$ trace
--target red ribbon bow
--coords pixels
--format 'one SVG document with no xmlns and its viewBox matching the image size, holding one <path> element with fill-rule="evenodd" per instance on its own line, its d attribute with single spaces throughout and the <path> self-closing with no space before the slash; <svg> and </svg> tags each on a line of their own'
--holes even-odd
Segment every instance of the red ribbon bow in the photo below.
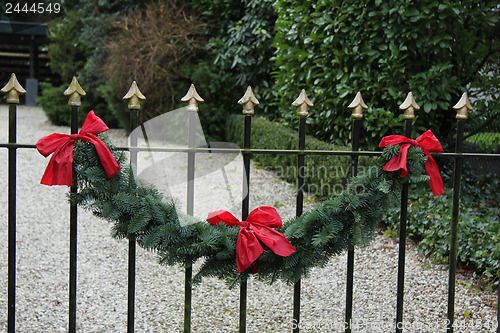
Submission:
<svg viewBox="0 0 500 333">
<path fill-rule="evenodd" d="M 407 168 L 406 164 L 407 160 L 407 153 L 410 146 L 416 146 L 421 148 L 423 152 L 428 158 L 425 163 L 426 173 L 430 176 L 429 183 L 434 196 L 444 194 L 443 182 L 440 175 L 438 167 L 431 155 L 430 152 L 443 152 L 443 149 L 438 139 L 434 135 L 430 129 L 414 140 L 410 139 L 404 136 L 398 135 L 392 135 L 383 137 L 379 145 L 379 147 L 402 144 L 398 155 L 392 158 L 385 166 L 383 170 L 388 171 L 395 171 L 401 169 L 401 177 L 405 177 L 407 174 Z"/>
<path fill-rule="evenodd" d="M 263 248 L 259 242 L 259 240 L 271 249 L 275 254 L 286 257 L 297 251 L 282 233 L 270 228 L 282 226 L 282 220 L 274 207 L 262 206 L 253 210 L 248 216 L 246 221 L 240 221 L 229 212 L 224 210 L 219 210 L 214 212 L 210 212 L 207 219 L 208 222 L 215 225 L 222 222 L 230 226 L 241 226 L 238 237 L 236 247 L 236 257 L 238 273 L 244 272 L 248 267 L 254 263 L 263 252 Z"/>
<path fill-rule="evenodd" d="M 118 172 L 119 168 L 118 164 L 108 148 L 96 135 L 109 129 L 105 123 L 100 118 L 95 115 L 94 111 L 90 111 L 86 118 L 82 127 L 79 133 L 70 135 L 55 133 L 42 138 L 36 144 L 37 150 L 45 157 L 54 152 L 47 166 L 41 181 L 41 184 L 52 186 L 53 185 L 64 185 L 73 186 L 72 171 L 74 144 L 76 140 L 80 139 L 87 142 L 92 143 L 95 147 L 99 157 L 108 177 L 111 178 Z"/>
</svg>

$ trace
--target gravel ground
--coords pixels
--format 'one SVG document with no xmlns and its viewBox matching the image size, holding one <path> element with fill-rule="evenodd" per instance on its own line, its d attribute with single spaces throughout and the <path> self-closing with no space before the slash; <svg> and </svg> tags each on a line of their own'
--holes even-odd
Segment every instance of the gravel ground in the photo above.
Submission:
<svg viewBox="0 0 500 333">
<path fill-rule="evenodd" d="M 68 303 L 69 208 L 66 198 L 67 188 L 59 186 L 51 187 L 38 185 L 48 161 L 32 149 L 18 149 L 17 246 L 17 296 L 16 311 L 18 332 L 63 332 L 67 331 Z M 112 240 L 108 223 L 80 210 L 78 224 L 78 264 L 77 327 L 79 332 L 126 332 L 127 302 L 127 241 Z M 394 240 L 379 235 L 371 245 L 355 251 L 354 332 L 393 332 L 396 305 L 397 261 L 398 246 Z M 182 332 L 184 275 L 181 267 L 166 267 L 158 265 L 155 254 L 137 249 L 136 332 Z M 448 275 L 446 266 L 433 265 L 416 253 L 414 246 L 410 244 L 407 249 L 405 292 L 405 332 L 445 332 Z M 301 317 L 301 332 L 343 332 L 346 270 L 346 254 L 332 259 L 325 268 L 314 268 L 309 277 L 302 280 Z M 205 279 L 193 292 L 192 332 L 236 332 L 238 328 L 239 288 L 228 289 L 225 282 L 214 279 Z M 251 278 L 249 282 L 247 324 L 248 332 L 289 332 L 292 325 L 293 288 L 282 283 L 269 286 Z M 496 325 L 496 311 L 491 305 L 497 296 L 467 286 L 468 280 L 460 277 L 457 283 L 456 304 L 457 332 L 494 332 Z M 250 197 L 251 209 L 261 205 L 275 205 L 284 220 L 295 213 L 294 188 L 280 181 L 274 174 L 252 167 Z M 5 245 L 0 247 L 0 331 L 6 331 L 7 322 L 7 150 L 0 148 L 0 159 L 4 167 L 0 168 L 0 242 Z M 34 143 L 41 137 L 55 132 L 68 133 L 68 128 L 51 126 L 39 108 L 20 107 L 18 113 L 18 143 Z M 229 209 L 219 196 L 200 193 L 195 206 L 210 202 L 219 209 Z M 7 142 L 7 106 L 0 106 L 0 142 Z M 111 130 L 110 135 L 116 145 L 125 145 L 127 139 L 122 131 Z M 310 202 L 306 202 L 306 210 L 315 206 Z"/>
</svg>

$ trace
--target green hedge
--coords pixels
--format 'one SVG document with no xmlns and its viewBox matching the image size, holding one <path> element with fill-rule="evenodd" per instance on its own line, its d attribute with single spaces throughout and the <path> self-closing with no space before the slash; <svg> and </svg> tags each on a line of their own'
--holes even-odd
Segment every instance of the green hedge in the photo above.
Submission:
<svg viewBox="0 0 500 333">
<path fill-rule="evenodd" d="M 350 177 L 350 156 L 322 156 L 308 155 L 305 159 L 305 170 L 304 189 L 319 199 L 326 199 L 341 193 Z M 252 135 L 251 142 L 252 148 L 261 149 L 298 149 L 298 132 L 290 129 L 279 123 L 255 117 L 252 120 Z M 297 156 L 292 154 L 256 154 L 251 157 L 264 168 L 273 170 L 279 177 L 291 183 L 296 183 L 297 173 Z M 226 141 L 234 142 L 243 147 L 244 120 L 242 115 L 233 115 L 227 118 L 226 127 Z M 329 144 L 310 136 L 306 136 L 306 150 L 350 150 L 350 148 Z M 372 163 L 369 158 L 361 158 L 358 170 L 359 175 L 366 172 Z"/>
<path fill-rule="evenodd" d="M 59 86 L 54 86 L 50 83 L 42 82 L 39 84 L 41 92 L 37 98 L 37 102 L 42 108 L 51 123 L 55 125 L 64 126 L 70 126 L 71 112 L 68 104 L 69 96 L 65 96 L 64 92 L 68 87 L 69 83 L 65 83 Z M 100 103 L 95 103 L 86 96 L 81 99 L 82 106 L 79 108 L 78 117 L 78 124 L 82 125 L 89 111 L 94 110 L 97 115 L 111 128 L 117 126 L 117 122 L 113 115 L 108 110 L 108 105 Z M 126 109 L 126 103 L 122 106 Z"/>
<path fill-rule="evenodd" d="M 458 258 L 461 263 L 468 265 L 488 281 L 497 280 L 500 276 L 500 204 L 497 190 L 500 186 L 500 178 L 491 174 L 480 173 L 465 164 L 461 185 L 459 221 L 458 228 Z M 434 198 L 427 184 L 415 184 L 410 187 L 407 228 L 408 236 L 416 238 L 419 242 L 419 251 L 428 256 L 436 262 L 448 262 L 450 247 L 450 231 L 453 190 L 452 179 L 443 174 L 445 194 Z M 396 231 L 399 227 L 399 209 L 395 208 L 390 210 L 386 221 L 391 230 Z M 392 236 L 396 236 L 397 232 L 393 232 Z"/>
<path fill-rule="evenodd" d="M 419 133 L 431 128 L 436 133 L 440 133 L 441 144 L 453 146 L 455 111 L 451 108 L 458 100 L 463 91 L 468 91 L 470 97 L 498 95 L 499 77 L 488 74 L 495 71 L 487 68 L 497 68 L 500 43 L 491 43 L 490 36 L 499 29 L 498 1 L 471 1 L 443 0 L 421 1 L 294 0 L 277 0 L 276 7 L 278 17 L 275 27 L 276 35 L 275 40 L 276 88 L 280 97 L 278 117 L 285 122 L 295 117 L 289 106 L 302 88 L 306 89 L 315 106 L 310 133 L 321 139 L 343 145 L 349 143 L 348 119 L 346 107 L 358 91 L 362 92 L 364 100 L 369 107 L 361 126 L 366 135 L 361 138 L 361 147 L 374 147 L 378 139 L 391 133 L 390 129 L 401 124 L 401 113 L 398 108 L 410 90 L 421 108 L 416 114 L 414 130 Z M 483 104 L 486 109 L 495 110 L 499 104 L 495 97 Z"/>
</svg>

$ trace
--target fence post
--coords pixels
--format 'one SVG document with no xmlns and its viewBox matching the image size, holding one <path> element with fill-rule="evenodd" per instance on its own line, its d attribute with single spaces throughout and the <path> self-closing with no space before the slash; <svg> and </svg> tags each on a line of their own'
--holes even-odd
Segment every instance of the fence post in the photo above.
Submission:
<svg viewBox="0 0 500 333">
<path fill-rule="evenodd" d="M 244 128 L 244 149 L 250 149 L 251 145 L 251 120 L 254 113 L 254 106 L 261 104 L 256 98 L 250 86 L 248 86 L 243 97 L 237 102 L 243 106 L 242 114 L 243 113 L 245 117 Z M 247 300 L 247 289 L 248 289 L 246 273 L 242 273 L 241 277 L 240 290 L 239 327 L 239 333 L 246 333 L 246 322 Z M 249 211 L 249 199 L 250 191 L 249 187 L 250 175 L 250 159 L 251 155 L 245 151 L 243 151 L 244 173 L 243 188 L 248 188 L 247 195 L 242 198 L 242 216 L 241 220 L 244 221 L 248 217 Z"/>
<path fill-rule="evenodd" d="M 76 331 L 76 301 L 77 279 L 77 203 L 70 203 L 70 244 L 69 267 L 69 332 L 72 333 Z M 72 81 L 69 86 L 64 92 L 65 97 L 70 95 L 68 104 L 71 106 L 71 134 L 78 134 L 78 110 L 81 104 L 81 96 L 85 96 L 86 94 L 77 81 L 76 77 L 73 77 Z M 76 173 L 73 169 L 73 184 L 70 190 L 71 194 L 75 195 L 77 191 Z"/>
<path fill-rule="evenodd" d="M 408 201 L 408 190 L 409 186 L 407 180 L 403 185 L 401 199 L 400 226 L 399 248 L 398 265 L 397 303 L 396 324 L 396 333 L 402 332 L 403 324 L 404 287 L 405 256 L 406 240 L 407 209 Z M 404 111 L 405 127 L 405 136 L 411 139 L 412 129 L 412 122 L 415 116 L 414 111 L 420 109 L 413 96 L 412 92 L 409 92 L 404 102 L 401 104 L 399 108 Z"/>
<path fill-rule="evenodd" d="M 305 149 L 306 117 L 308 116 L 308 107 L 312 107 L 313 103 L 309 99 L 304 89 L 302 89 L 299 97 L 291 105 L 298 107 L 297 114 L 299 117 L 299 150 L 304 151 Z M 303 199 L 304 193 L 303 189 L 304 185 L 304 179 L 305 157 L 304 153 L 299 153 L 297 156 L 297 186 L 296 209 L 296 217 L 302 215 L 303 211 Z M 293 333 L 298 333 L 300 329 L 300 313 L 301 279 L 294 284 L 293 315 Z"/>
<path fill-rule="evenodd" d="M 189 116 L 188 135 L 188 148 L 195 148 L 196 133 L 195 129 L 197 117 L 198 106 L 198 102 L 204 102 L 197 92 L 194 85 L 192 83 L 187 93 L 181 100 L 188 103 L 187 110 Z M 184 332 L 187 333 L 191 332 L 191 320 L 192 280 L 192 260 L 187 258 L 185 265 L 185 293 L 184 316 Z M 194 211 L 194 185 L 195 163 L 195 153 L 189 150 L 188 155 L 187 193 L 187 215 L 193 215 Z"/>
<path fill-rule="evenodd" d="M 347 270 L 346 293 L 346 309 L 344 326 L 345 328 L 345 333 L 351 333 L 352 321 L 353 294 L 354 266 L 354 248 L 348 249 L 347 256 Z M 352 151 L 358 151 L 359 147 L 360 128 L 363 109 L 367 109 L 367 105 L 363 101 L 361 93 L 358 91 L 355 97 L 348 107 L 353 109 L 351 116 L 353 120 L 352 135 Z M 351 156 L 351 177 L 357 176 L 358 168 L 358 156 Z"/>
<path fill-rule="evenodd" d="M 16 198 L 17 154 L 17 148 L 14 146 L 8 148 L 8 333 L 15 333 L 15 314 L 16 292 Z M 15 74 L 13 72 L 9 81 L 0 91 L 7 94 L 7 102 L 9 106 L 9 144 L 13 144 L 17 143 L 17 104 L 19 104 L 19 95 L 27 92 L 19 83 Z"/>
<path fill-rule="evenodd" d="M 136 237 L 132 235 L 129 241 L 128 264 L 128 299 L 127 322 L 127 333 L 134 333 L 135 307 L 136 255 Z M 139 89 L 135 80 L 133 82 L 129 90 L 123 99 L 128 100 L 128 108 L 130 112 L 130 147 L 137 147 L 138 139 L 137 134 L 132 132 L 138 125 L 138 114 L 141 107 L 140 100 L 146 99 Z M 130 163 L 132 168 L 137 168 L 137 150 L 133 148 L 130 148 Z"/>
<path fill-rule="evenodd" d="M 458 222 L 459 206 L 460 184 L 461 176 L 462 172 L 463 160 L 460 156 L 456 156 L 455 158 L 453 192 L 452 217 L 450 235 L 450 245 L 449 268 L 449 277 L 447 327 L 447 332 L 453 333 L 454 319 L 455 288 L 456 278 L 457 246 Z M 455 152 L 460 155 L 463 150 L 463 141 L 464 123 L 467 118 L 467 112 L 472 109 L 466 93 L 464 93 L 457 104 L 453 108 L 458 111 L 456 115 L 457 123 L 457 132 Z"/>
</svg>

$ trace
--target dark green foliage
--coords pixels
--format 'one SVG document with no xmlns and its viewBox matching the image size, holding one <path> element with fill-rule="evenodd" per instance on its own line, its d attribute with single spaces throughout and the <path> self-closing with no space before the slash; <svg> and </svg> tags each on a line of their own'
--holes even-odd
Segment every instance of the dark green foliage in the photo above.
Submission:
<svg viewBox="0 0 500 333">
<path fill-rule="evenodd" d="M 187 78 L 181 86 L 183 91 L 178 91 L 181 98 L 191 83 L 195 84 L 197 90 L 206 102 L 199 105 L 199 110 L 198 114 L 207 142 L 216 141 L 227 141 L 224 124 L 227 118 L 230 114 L 241 113 L 241 107 L 236 103 L 246 90 L 236 88 L 234 76 L 229 72 L 223 70 L 212 63 L 210 59 L 205 60 L 201 60 L 196 64 L 188 66 L 183 66 L 182 70 Z M 183 102 L 182 106 L 186 105 Z"/>
<path fill-rule="evenodd" d="M 275 0 L 249 0 L 247 1 L 235 1 L 219 2 L 195 1 L 195 6 L 200 9 L 207 18 L 216 20 L 220 27 L 219 33 L 215 34 L 211 39 L 208 48 L 212 54 L 214 64 L 224 71 L 231 74 L 235 80 L 235 84 L 225 85 L 225 89 L 236 90 L 241 96 L 247 86 L 251 85 L 256 95 L 258 95 L 262 102 L 261 109 L 268 111 L 275 99 L 274 86 L 271 76 L 273 69 L 271 58 L 275 52 L 272 46 L 274 38 L 274 25 L 277 17 L 274 8 Z M 227 21 L 220 21 L 220 15 L 223 8 L 228 10 Z M 225 77 L 215 79 L 221 83 L 226 82 Z"/>
<path fill-rule="evenodd" d="M 217 20 L 218 26 L 221 32 L 225 32 L 228 27 L 235 21 L 239 20 L 244 14 L 245 9 L 245 5 L 243 1 L 235 0 L 196 0 L 191 2 L 193 8 L 201 12 L 205 16 Z"/>
<path fill-rule="evenodd" d="M 480 151 L 484 151 L 494 153 L 500 153 L 500 132 L 482 132 L 473 135 L 466 140 L 469 142 L 477 145 Z"/>
<path fill-rule="evenodd" d="M 49 22 L 49 36 L 52 42 L 49 46 L 50 60 L 50 66 L 53 72 L 59 75 L 62 81 L 62 85 L 56 86 L 50 83 L 40 83 L 41 93 L 37 101 L 40 105 L 51 122 L 56 125 L 69 125 L 70 121 L 70 111 L 68 105 L 68 97 L 63 95 L 63 93 L 69 85 L 73 76 L 78 76 L 78 72 L 82 69 L 87 61 L 87 57 L 91 55 L 92 51 L 92 47 L 82 42 L 79 37 L 82 32 L 83 27 L 81 19 L 85 16 L 85 12 L 73 10 L 66 10 L 63 15 L 56 19 Z M 83 87 L 86 92 L 90 92 L 90 98 L 86 97 L 82 98 L 82 110 L 86 109 L 86 112 L 82 112 L 79 116 L 80 125 L 84 119 L 87 112 L 94 108 L 96 108 L 96 112 L 103 118 L 110 127 L 117 123 L 113 118 L 107 117 L 104 112 L 98 112 L 97 109 L 100 106 L 94 102 L 93 92 L 83 83 Z"/>
<path fill-rule="evenodd" d="M 67 88 L 73 76 L 77 77 L 80 84 L 87 94 L 82 100 L 82 109 L 88 111 L 93 109 L 110 127 L 118 127 L 118 121 L 103 97 L 104 93 L 101 88 L 105 83 L 102 73 L 102 63 L 105 55 L 103 46 L 112 29 L 112 20 L 130 10 L 134 10 L 143 5 L 145 1 L 120 1 L 106 0 L 97 2 L 88 0 L 81 0 L 63 4 L 62 14 L 56 19 L 49 22 L 49 35 L 52 43 L 49 47 L 51 69 L 60 76 L 64 85 L 53 89 Z M 58 124 L 65 124 L 66 114 L 64 106 L 68 105 L 66 100 L 54 107 L 55 102 L 40 103 L 50 120 Z M 119 93 L 124 95 L 127 91 Z"/>
<path fill-rule="evenodd" d="M 278 92 L 281 98 L 279 115 L 286 123 L 295 117 L 289 106 L 303 87 L 316 105 L 310 123 L 316 137 L 342 145 L 347 144 L 349 135 L 347 106 L 357 91 L 361 91 L 368 106 L 362 125 L 362 146 L 373 147 L 378 139 L 384 136 L 401 124 L 401 112 L 397 109 L 411 90 L 422 109 L 417 112 L 415 131 L 422 132 L 432 127 L 446 147 L 452 140 L 450 130 L 455 112 L 451 107 L 457 102 L 462 92 L 467 90 L 470 96 L 491 96 L 489 109 L 498 108 L 498 64 L 500 46 L 497 42 L 500 20 L 497 1 L 458 1 L 454 0 L 438 1 L 323 1 L 279 0 L 277 4 L 278 19 L 276 25 L 276 73 Z"/>
<path fill-rule="evenodd" d="M 179 102 L 188 89 L 190 84 L 194 83 L 198 91 L 205 101 L 200 107 L 200 120 L 208 140 L 222 141 L 224 137 L 224 123 L 228 113 L 240 112 L 241 108 L 236 103 L 243 94 L 247 85 L 251 83 L 258 92 L 260 87 L 269 86 L 269 79 L 272 36 L 264 33 L 267 26 L 271 32 L 274 23 L 267 20 L 267 16 L 275 14 L 272 7 L 254 1 L 244 6 L 240 1 L 228 1 L 218 2 L 196 1 L 191 3 L 180 1 L 154 3 L 146 6 L 138 12 L 133 12 L 117 19 L 114 23 L 116 30 L 106 39 L 105 46 L 106 53 L 96 51 L 86 66 L 104 69 L 105 78 L 84 79 L 88 82 L 98 82 L 98 90 L 106 100 L 112 113 L 120 121 L 120 126 L 128 130 L 129 114 L 121 99 L 131 82 L 135 79 L 147 98 L 141 110 L 140 121 L 144 121 L 186 104 Z M 228 63 L 229 59 L 243 57 L 237 53 L 246 48 L 244 63 L 239 63 L 232 66 Z M 260 41 L 259 48 L 266 49 L 267 54 L 264 60 L 260 51 L 254 53 L 256 41 Z M 239 20 L 245 21 L 244 27 L 238 28 L 241 33 L 234 37 Z M 248 21 L 250 16 L 254 16 L 252 22 Z M 227 58 L 216 61 L 221 56 Z M 90 26 L 90 20 L 84 23 Z M 224 22 L 221 17 L 228 18 Z"/>
<path fill-rule="evenodd" d="M 225 279 L 230 283 L 240 278 L 237 273 L 235 259 L 235 247 L 239 229 L 221 224 L 214 226 L 202 221 L 182 227 L 178 220 L 193 219 L 183 215 L 178 215 L 173 204 L 163 201 L 162 194 L 152 187 L 136 181 L 133 170 L 128 165 L 125 154 L 111 148 L 121 168 L 113 178 L 108 179 L 92 144 L 77 140 L 74 155 L 74 164 L 77 175 L 79 192 L 70 199 L 91 211 L 97 216 L 113 222 L 113 236 L 119 238 L 135 238 L 142 247 L 157 252 L 161 263 L 170 265 L 178 263 L 189 263 L 200 258 L 205 258 L 205 262 L 195 276 L 195 281 L 200 281 L 203 276 L 214 276 Z M 400 185 L 404 181 L 397 172 L 389 173 L 381 171 L 382 165 L 399 151 L 393 148 L 385 150 L 379 167 L 362 176 L 352 179 L 342 194 L 321 204 L 314 210 L 285 223 L 281 230 L 298 251 L 286 258 L 275 255 L 267 248 L 257 263 L 259 277 L 272 282 L 277 279 L 292 283 L 307 275 L 310 268 L 325 265 L 333 255 L 339 254 L 346 249 L 365 244 L 374 236 L 376 228 L 386 210 L 400 191 Z M 419 148 L 411 148 L 408 153 L 408 171 L 422 173 L 425 158 Z M 104 138 L 105 143 L 110 146 L 109 142 Z"/>
<path fill-rule="evenodd" d="M 39 97 L 37 98 L 37 102 L 43 109 L 49 121 L 56 125 L 63 126 L 69 126 L 71 114 L 70 106 L 68 104 L 69 96 L 65 96 L 63 93 L 67 89 L 69 84 L 63 84 L 59 86 L 53 86 L 51 83 L 39 82 L 41 92 Z M 82 101 L 82 105 L 79 109 L 78 116 L 79 125 L 82 125 L 88 112 L 92 110 L 110 127 L 115 127 L 117 123 L 113 115 L 106 111 L 107 109 L 105 105 L 101 104 L 96 105 L 83 96 Z"/>
<path fill-rule="evenodd" d="M 70 126 L 70 121 L 71 113 L 70 108 L 68 104 L 68 97 L 63 95 L 63 93 L 67 87 L 66 85 L 57 86 L 53 86 L 49 83 L 41 82 L 39 84 L 41 90 L 40 94 L 37 98 L 37 102 L 43 109 L 47 117 L 54 125 L 65 126 Z M 83 121 L 85 119 L 80 117 L 79 121 Z"/>
<path fill-rule="evenodd" d="M 492 96 L 487 98 L 476 101 L 474 108 L 468 115 L 469 116 L 465 124 L 464 143 L 464 151 L 473 152 L 500 153 L 500 94 L 493 94 Z M 500 68 L 495 71 L 491 71 L 490 73 L 492 80 L 500 78 Z"/>
<path fill-rule="evenodd" d="M 305 157 L 304 184 L 304 189 L 319 199 L 326 199 L 342 192 L 351 174 L 350 164 L 352 159 L 347 156 L 330 156 L 310 155 Z M 298 149 L 298 133 L 280 123 L 272 122 L 262 118 L 252 118 L 252 148 L 261 149 Z M 256 154 L 251 157 L 265 168 L 271 169 L 281 178 L 291 183 L 297 182 L 297 155 L 279 154 L 275 155 L 267 154 Z M 235 115 L 227 118 L 226 127 L 226 140 L 237 144 L 241 147 L 243 143 L 243 120 L 241 115 Z M 326 143 L 310 136 L 306 136 L 306 150 L 327 150 L 344 151 L 351 149 Z M 361 157 L 358 170 L 360 175 L 369 171 L 373 164 L 371 159 Z"/>
<path fill-rule="evenodd" d="M 466 162 L 461 184 L 459 221 L 458 228 L 458 257 L 459 261 L 474 268 L 476 272 L 490 279 L 496 280 L 500 278 L 500 244 L 498 240 L 500 236 L 500 204 L 498 196 L 498 189 L 500 185 L 500 178 L 492 174 L 481 173 L 476 169 L 471 169 Z M 452 180 L 444 175 L 445 185 L 445 194 L 435 198 L 427 186 L 418 185 L 410 186 L 407 231 L 409 236 L 416 238 L 419 242 L 419 250 L 436 262 L 447 262 L 449 257 L 450 243 L 450 230 L 453 194 Z M 398 230 L 399 220 L 399 210 L 391 208 L 386 219 L 388 225 L 394 230 Z"/>
<path fill-rule="evenodd" d="M 52 42 L 49 47 L 50 57 L 50 65 L 52 70 L 60 76 L 63 82 L 71 82 L 72 77 L 76 75 L 83 67 L 87 61 L 87 57 L 92 54 L 92 48 L 80 41 L 79 37 L 82 32 L 83 27 L 81 19 L 85 17 L 85 12 L 73 10 L 67 12 L 59 18 L 49 23 L 49 36 Z"/>
<path fill-rule="evenodd" d="M 83 0 L 66 5 L 65 18 L 55 22 L 50 32 L 59 43 L 52 46 L 55 55 L 50 64 L 66 83 L 75 74 L 88 94 L 85 98 L 96 109 L 106 103 L 105 111 L 113 121 L 107 121 L 109 126 L 118 124 L 129 131 L 129 117 L 127 108 L 121 99 L 134 79 L 147 97 L 141 112 L 141 121 L 145 121 L 182 105 L 180 101 L 192 82 L 206 102 L 200 109 L 200 118 L 206 135 L 212 140 L 224 141 L 224 124 L 227 113 L 240 112 L 241 108 L 236 103 L 245 91 L 247 85 L 252 85 L 255 92 L 261 99 L 263 108 L 267 109 L 275 99 L 272 95 L 270 75 L 272 68 L 271 57 L 273 53 L 274 23 L 276 16 L 272 1 L 210 1 L 200 0 L 191 2 L 181 1 L 100 1 L 97 5 L 93 1 Z"/>
</svg>

